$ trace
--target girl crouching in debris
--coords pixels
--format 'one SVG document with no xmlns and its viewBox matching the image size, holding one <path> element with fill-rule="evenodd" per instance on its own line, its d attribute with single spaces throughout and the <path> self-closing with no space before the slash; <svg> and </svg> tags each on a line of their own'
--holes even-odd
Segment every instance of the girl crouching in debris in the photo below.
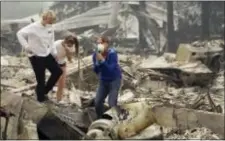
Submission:
<svg viewBox="0 0 225 141">
<path fill-rule="evenodd" d="M 71 64 L 72 62 L 72 58 L 74 55 L 74 53 L 78 54 L 78 48 L 79 44 L 78 40 L 75 36 L 71 35 L 68 36 L 64 38 L 66 39 L 62 40 L 58 40 L 54 42 L 54 46 L 52 52 L 53 55 L 56 59 L 59 65 L 63 71 L 63 73 L 59 79 L 57 83 L 58 87 L 56 96 L 57 98 L 57 102 L 59 103 L 63 103 L 62 98 L 63 94 L 63 90 L 65 86 L 66 78 L 66 57 Z"/>
<path fill-rule="evenodd" d="M 98 119 L 99 118 L 101 118 L 103 114 L 104 110 L 104 101 L 108 94 L 108 103 L 110 107 L 115 107 L 117 110 L 118 114 L 120 113 L 120 109 L 118 108 L 117 103 L 118 95 L 121 84 L 122 74 L 120 67 L 118 63 L 118 58 L 116 50 L 113 48 L 109 47 L 109 42 L 107 38 L 106 37 L 102 37 L 98 39 L 98 46 L 94 54 L 93 55 L 93 61 L 94 71 L 99 77 L 99 84 L 97 92 L 95 99 L 95 107 Z"/>
</svg>

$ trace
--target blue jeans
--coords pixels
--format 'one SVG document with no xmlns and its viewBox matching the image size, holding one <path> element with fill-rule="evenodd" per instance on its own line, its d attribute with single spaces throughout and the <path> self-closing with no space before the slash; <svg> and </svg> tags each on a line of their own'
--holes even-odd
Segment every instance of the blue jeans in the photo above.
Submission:
<svg viewBox="0 0 225 141">
<path fill-rule="evenodd" d="M 114 107 L 117 106 L 117 102 L 119 90 L 121 85 L 121 78 L 118 78 L 113 81 L 109 82 L 100 80 L 99 86 L 97 92 L 95 99 L 95 108 L 98 118 L 101 118 L 102 114 L 103 116 L 104 108 L 104 103 L 105 99 L 109 94 L 108 99 L 108 103 L 110 107 Z"/>
</svg>

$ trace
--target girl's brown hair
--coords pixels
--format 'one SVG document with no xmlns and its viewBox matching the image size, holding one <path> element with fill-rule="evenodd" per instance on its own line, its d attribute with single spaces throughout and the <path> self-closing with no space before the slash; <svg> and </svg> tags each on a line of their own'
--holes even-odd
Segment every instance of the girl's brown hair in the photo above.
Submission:
<svg viewBox="0 0 225 141">
<path fill-rule="evenodd" d="M 78 55 L 79 51 L 79 42 L 76 36 L 70 35 L 66 37 L 65 36 L 65 40 L 64 38 L 65 43 L 74 44 L 75 46 L 75 55 Z M 68 60 L 71 61 L 72 61 L 73 54 L 72 54 L 66 50 L 66 55 Z"/>
<path fill-rule="evenodd" d="M 75 46 L 76 56 L 79 52 L 79 42 L 76 36 L 70 35 L 66 37 L 65 38 L 65 42 L 70 44 L 74 44 Z"/>
</svg>

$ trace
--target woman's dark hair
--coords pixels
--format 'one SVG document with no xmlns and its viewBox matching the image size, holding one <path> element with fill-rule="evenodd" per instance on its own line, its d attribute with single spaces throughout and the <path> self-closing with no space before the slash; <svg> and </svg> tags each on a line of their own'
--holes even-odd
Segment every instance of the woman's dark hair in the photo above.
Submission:
<svg viewBox="0 0 225 141">
<path fill-rule="evenodd" d="M 109 43 L 109 41 L 107 37 L 103 36 L 101 36 L 100 39 L 101 39 L 103 43 Z"/>
<path fill-rule="evenodd" d="M 79 42 L 76 36 L 70 35 L 66 37 L 65 38 L 65 42 L 70 44 L 74 44 L 75 46 L 76 56 L 79 52 Z"/>
</svg>

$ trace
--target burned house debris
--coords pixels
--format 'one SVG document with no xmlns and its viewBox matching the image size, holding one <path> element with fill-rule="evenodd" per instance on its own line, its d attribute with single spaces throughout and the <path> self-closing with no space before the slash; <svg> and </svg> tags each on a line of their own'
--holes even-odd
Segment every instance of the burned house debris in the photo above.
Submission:
<svg viewBox="0 0 225 141">
<path fill-rule="evenodd" d="M 168 49 L 167 30 L 168 26 L 166 3 L 156 2 L 57 2 L 49 8 L 56 12 L 58 20 L 54 27 L 57 40 L 68 34 L 76 34 L 80 42 L 80 55 L 73 58 L 73 63 L 68 63 L 67 79 L 65 93 L 62 99 L 66 102 L 62 104 L 55 103 L 56 95 L 53 91 L 49 96 L 50 102 L 46 104 L 41 104 L 36 101 L 35 90 L 36 83 L 34 74 L 31 68 L 28 58 L 21 54 L 21 48 L 17 40 L 15 35 L 19 28 L 31 23 L 31 19 L 19 21 L 15 20 L 2 22 L 1 29 L 5 29 L 1 31 L 1 109 L 1 139 L 123 139 L 224 139 L 224 41 L 220 39 L 198 40 L 192 40 L 185 42 L 180 42 L 176 48 L 176 52 L 172 53 L 164 52 Z M 92 69 L 92 52 L 96 45 L 96 37 L 101 35 L 109 36 L 118 53 L 119 62 L 123 75 L 123 81 L 118 100 L 119 105 L 124 111 L 122 117 L 118 117 L 115 113 L 115 109 L 110 107 L 105 103 L 105 112 L 102 119 L 97 120 L 94 108 L 95 91 L 97 87 L 97 78 Z M 173 13 L 175 34 L 176 32 L 177 36 L 181 29 L 181 20 L 185 21 L 186 16 L 180 11 L 176 9 Z M 177 8 L 178 2 L 173 5 Z M 183 40 L 180 36 L 179 41 Z"/>
</svg>

